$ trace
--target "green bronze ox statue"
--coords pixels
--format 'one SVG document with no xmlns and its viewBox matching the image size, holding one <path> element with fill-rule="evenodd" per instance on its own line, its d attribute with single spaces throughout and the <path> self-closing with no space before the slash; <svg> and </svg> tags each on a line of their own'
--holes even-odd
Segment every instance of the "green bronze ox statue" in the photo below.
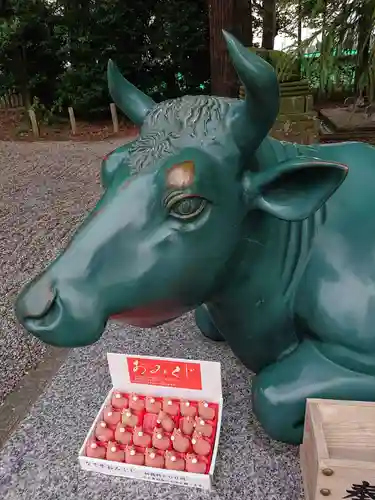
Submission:
<svg viewBox="0 0 375 500">
<path fill-rule="evenodd" d="M 108 63 L 109 90 L 115 102 L 140 129 L 139 137 L 109 154 L 102 165 L 103 196 L 62 253 L 47 269 L 24 288 L 16 302 L 16 315 L 27 330 L 45 342 L 57 346 L 85 346 L 99 340 L 110 317 L 121 317 L 127 324 L 152 328 L 195 309 L 197 326 L 210 340 L 225 340 L 245 366 L 255 373 L 252 386 L 253 410 L 267 433 L 275 439 L 298 444 L 302 437 L 306 397 L 375 401 L 375 147 L 360 143 L 305 146 L 279 141 L 267 136 L 279 112 L 279 91 L 277 79 L 271 66 L 224 32 L 231 59 L 246 92 L 245 101 L 209 96 L 186 96 L 157 104 L 121 76 L 113 62 Z"/>
</svg>

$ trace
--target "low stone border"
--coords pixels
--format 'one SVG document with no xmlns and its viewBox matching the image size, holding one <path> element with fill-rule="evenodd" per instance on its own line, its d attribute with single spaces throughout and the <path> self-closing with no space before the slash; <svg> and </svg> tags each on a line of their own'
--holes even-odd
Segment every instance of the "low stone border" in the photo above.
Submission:
<svg viewBox="0 0 375 500">
<path fill-rule="evenodd" d="M 43 359 L 35 369 L 31 369 L 21 380 L 19 386 L 6 397 L 3 403 L 0 407 L 0 450 L 12 433 L 29 412 L 30 408 L 33 404 L 45 390 L 60 367 L 67 357 L 69 350 L 56 348 L 52 347 L 48 347 Z"/>
</svg>

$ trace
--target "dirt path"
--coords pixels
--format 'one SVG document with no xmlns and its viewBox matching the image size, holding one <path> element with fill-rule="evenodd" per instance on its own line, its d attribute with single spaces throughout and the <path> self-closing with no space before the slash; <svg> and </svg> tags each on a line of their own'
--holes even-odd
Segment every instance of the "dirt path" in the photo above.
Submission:
<svg viewBox="0 0 375 500">
<path fill-rule="evenodd" d="M 124 143 L 124 138 L 110 141 L 93 143 L 75 142 L 0 142 L 0 381 L 0 405 L 4 399 L 19 383 L 21 378 L 31 367 L 35 367 L 45 354 L 45 346 L 24 332 L 16 322 L 13 313 L 13 305 L 15 297 L 22 284 L 28 280 L 42 269 L 50 259 L 54 258 L 77 226 L 95 203 L 101 192 L 99 181 L 100 161 L 103 156 L 119 144 Z"/>
</svg>

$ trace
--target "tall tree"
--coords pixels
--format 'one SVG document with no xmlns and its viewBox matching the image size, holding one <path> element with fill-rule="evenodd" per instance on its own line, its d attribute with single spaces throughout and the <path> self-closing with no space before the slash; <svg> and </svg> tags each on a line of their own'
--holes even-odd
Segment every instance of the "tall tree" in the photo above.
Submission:
<svg viewBox="0 0 375 500">
<path fill-rule="evenodd" d="M 263 24 L 262 47 L 266 49 L 274 49 L 274 41 L 276 34 L 276 0 L 263 0 L 262 13 Z"/>
<path fill-rule="evenodd" d="M 236 0 L 234 7 L 235 25 L 232 30 L 233 34 L 238 38 L 239 38 L 244 45 L 249 47 L 253 45 L 253 32 L 252 5 L 252 0 Z"/>
<path fill-rule="evenodd" d="M 328 31 L 327 29 L 328 17 L 328 0 L 322 0 L 321 9 L 322 7 L 322 21 L 321 36 L 322 40 L 321 42 L 320 73 L 320 81 L 319 90 L 320 96 L 323 96 L 326 90 L 325 85 L 326 81 L 325 74 L 325 61 L 328 56 L 329 58 L 330 48 L 330 41 L 327 35 Z"/>
<path fill-rule="evenodd" d="M 248 22 L 247 20 L 248 26 L 246 31 L 247 33 L 249 46 L 252 47 L 254 42 L 253 40 L 254 36 L 254 30 L 253 25 L 254 21 L 253 12 L 253 0 L 248 0 Z"/>
<path fill-rule="evenodd" d="M 51 102 L 58 77 L 62 69 L 62 61 L 59 54 L 60 40 L 55 35 L 55 27 L 59 22 L 58 16 L 54 10 L 54 6 L 42 0 L 7 0 L 1 14 L 0 39 L 0 74 L 11 75 L 16 90 L 22 94 L 25 107 L 31 106 L 33 95 L 43 94 L 46 102 Z"/>
<path fill-rule="evenodd" d="M 358 5 L 358 46 L 357 67 L 355 77 L 355 83 L 357 91 L 361 88 L 363 88 L 363 92 L 368 94 L 372 93 L 369 84 L 368 71 L 371 65 L 370 61 L 371 43 L 371 36 L 374 28 L 375 12 L 375 6 L 372 0 L 362 1 L 362 4 Z M 374 99 L 375 95 L 373 95 L 369 98 Z"/>
<path fill-rule="evenodd" d="M 238 79 L 236 74 L 230 61 L 229 56 L 222 33 L 223 28 L 239 38 L 245 45 L 252 46 L 252 30 L 249 4 L 248 0 L 209 0 L 210 41 L 211 77 L 211 91 L 214 95 L 225 96 L 235 96 L 238 91 Z"/>
<path fill-rule="evenodd" d="M 182 93 L 198 93 L 207 92 L 207 87 L 210 77 L 209 32 L 208 6 L 206 0 L 157 0 L 154 4 L 152 22 L 147 29 L 148 50 L 147 54 L 147 68 L 156 75 L 155 85 L 159 84 L 156 80 L 161 79 L 163 85 L 162 89 L 160 80 L 158 90 L 154 97 L 167 98 L 174 97 Z"/>
<path fill-rule="evenodd" d="M 297 41 L 299 52 L 301 51 L 302 37 L 302 0 L 297 0 Z"/>
<path fill-rule="evenodd" d="M 308 73 L 315 75 L 314 79 L 317 84 L 321 97 L 329 97 L 339 86 L 340 92 L 351 93 L 366 93 L 370 100 L 375 100 L 375 81 L 373 69 L 375 61 L 374 29 L 375 23 L 375 7 L 374 0 L 301 0 L 301 16 L 304 24 L 312 30 L 312 34 L 301 43 L 301 48 L 314 48 L 320 52 L 319 60 L 312 58 L 304 61 Z M 349 55 L 353 50 L 358 53 Z"/>
</svg>

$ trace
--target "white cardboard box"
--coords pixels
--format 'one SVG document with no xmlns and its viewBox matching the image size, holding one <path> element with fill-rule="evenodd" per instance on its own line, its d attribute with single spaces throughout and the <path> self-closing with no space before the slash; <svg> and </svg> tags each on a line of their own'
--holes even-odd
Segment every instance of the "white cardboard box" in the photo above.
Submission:
<svg viewBox="0 0 375 500">
<path fill-rule="evenodd" d="M 221 428 L 222 406 L 221 364 L 217 362 L 200 361 L 169 358 L 159 358 L 108 353 L 107 357 L 112 383 L 112 388 L 109 392 L 85 439 L 79 453 L 79 462 L 82 469 L 105 474 L 155 482 L 163 482 L 185 486 L 191 486 L 211 491 Z M 199 474 L 133 465 L 86 457 L 84 453 L 87 442 L 93 434 L 95 427 L 105 407 L 110 401 L 114 389 L 126 393 L 136 393 L 142 395 L 152 395 L 158 397 L 171 397 L 195 400 L 202 400 L 218 404 L 217 428 L 211 464 L 208 474 Z"/>
</svg>

